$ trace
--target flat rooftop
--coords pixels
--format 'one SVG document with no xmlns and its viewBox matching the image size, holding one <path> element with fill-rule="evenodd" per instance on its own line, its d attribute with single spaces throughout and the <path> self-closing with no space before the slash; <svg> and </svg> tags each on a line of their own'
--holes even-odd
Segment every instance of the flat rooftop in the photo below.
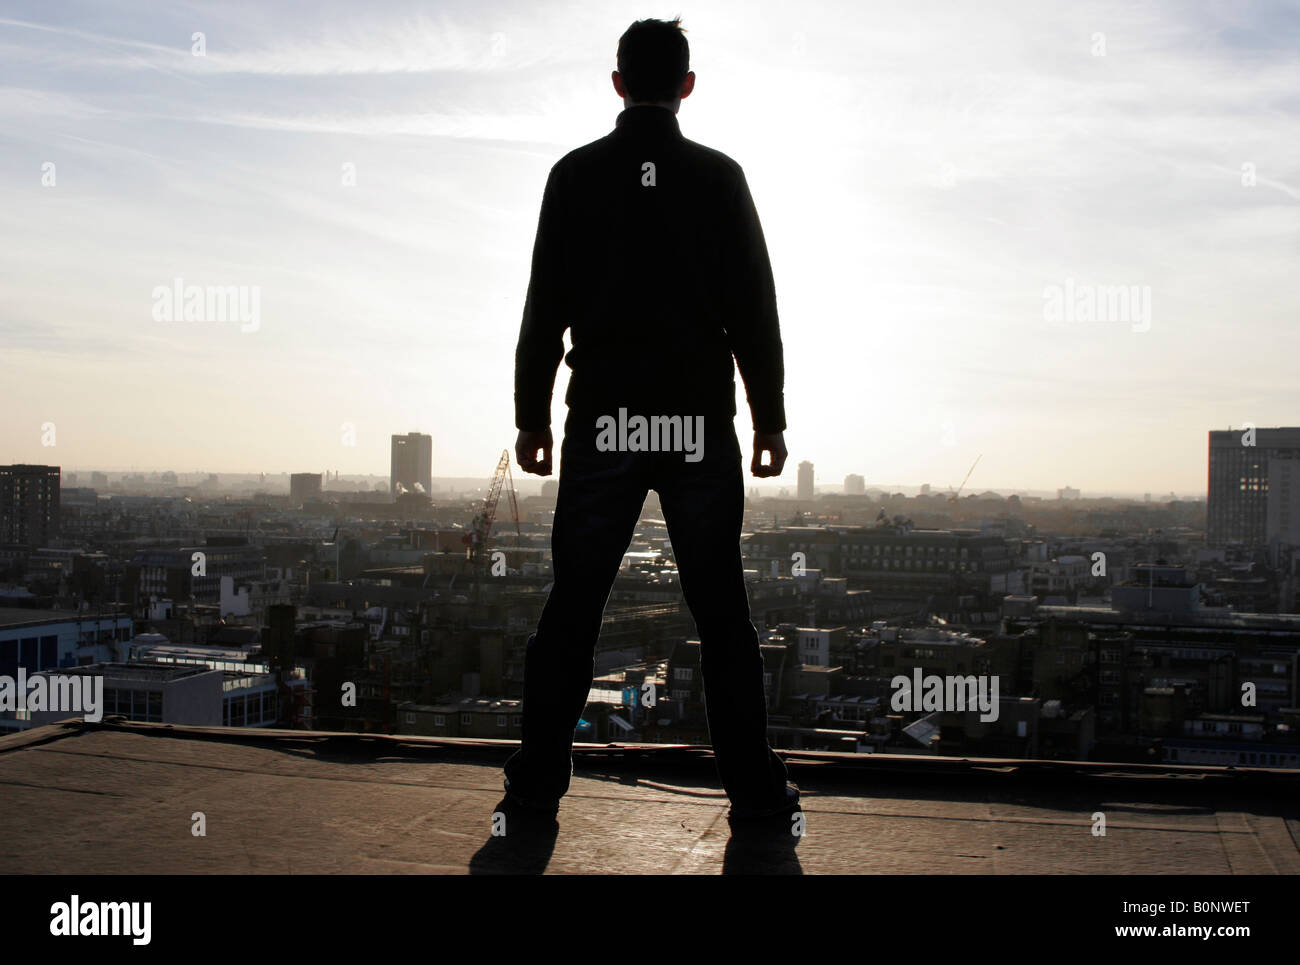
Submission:
<svg viewBox="0 0 1300 965">
<path fill-rule="evenodd" d="M 1183 611 L 1168 611 L 1137 609 L 1130 610 L 1116 609 L 1112 606 L 1098 606 L 1059 604 L 1040 604 L 1030 616 L 1042 619 L 1053 617 L 1064 620 L 1152 627 L 1177 626 L 1190 633 L 1208 634 L 1215 630 L 1224 628 L 1265 631 L 1278 631 L 1290 634 L 1300 631 L 1300 614 L 1239 612 L 1224 608 L 1203 606 Z M 1012 619 L 1025 619 L 1022 615 Z"/>
<path fill-rule="evenodd" d="M 695 745 L 578 745 L 572 789 L 559 808 L 559 833 L 545 848 L 511 850 L 491 835 L 491 814 L 502 795 L 501 766 L 515 742 L 144 724 L 109 718 L 97 725 L 74 720 L 0 738 L 0 777 L 7 805 L 0 813 L 0 873 L 150 874 L 633 873 L 670 874 L 766 873 L 851 874 L 1300 874 L 1300 773 L 1277 770 L 784 752 L 802 792 L 807 835 L 775 849 L 731 838 L 710 751 Z M 191 835 L 191 816 L 200 810 L 206 818 L 206 837 Z M 1106 836 L 1092 835 L 1094 813 L 1106 815 Z"/>
<path fill-rule="evenodd" d="M 129 618 L 129 614 L 123 613 L 116 614 L 106 613 L 84 612 L 80 613 L 74 610 L 38 609 L 0 606 L 0 629 L 25 626 L 80 621 L 93 624 L 97 621 L 107 621 L 116 619 Z"/>
<path fill-rule="evenodd" d="M 211 668 L 204 665 L 164 663 L 155 664 L 137 663 L 101 663 L 63 668 L 50 668 L 47 672 L 53 674 L 103 676 L 107 683 L 122 681 L 169 681 L 191 676 L 213 672 Z M 247 671 L 229 672 L 235 677 L 253 675 Z"/>
</svg>

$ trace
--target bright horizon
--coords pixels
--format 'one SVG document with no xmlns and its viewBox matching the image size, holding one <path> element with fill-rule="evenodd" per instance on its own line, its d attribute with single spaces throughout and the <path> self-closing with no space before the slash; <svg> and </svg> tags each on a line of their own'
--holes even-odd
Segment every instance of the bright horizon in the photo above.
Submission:
<svg viewBox="0 0 1300 965">
<path fill-rule="evenodd" d="M 981 457 L 965 492 L 1028 490 L 1204 495 L 1209 430 L 1300 424 L 1295 266 L 1300 249 L 1298 10 L 1283 4 L 929 4 L 864 12 L 855 4 L 696 3 L 663 11 L 628 4 L 332 3 L 308 10 L 240 3 L 215 11 L 132 3 L 47 5 L 17 0 L 0 16 L 0 332 L 0 463 L 54 463 L 68 470 L 387 474 L 390 435 L 415 430 L 433 435 L 434 477 L 489 477 L 502 448 L 513 448 L 512 367 L 542 186 L 554 160 L 611 130 L 622 105 L 609 83 L 618 36 L 635 18 L 681 14 L 699 81 L 678 115 L 684 136 L 731 154 L 745 169 L 771 250 L 785 347 L 789 461 L 782 478 L 745 485 L 795 489 L 799 461 L 813 461 L 820 485 L 838 486 L 847 473 L 946 490 Z M 156 321 L 154 290 L 183 283 L 260 289 L 260 323 Z M 1084 321 L 1047 315 L 1058 293 L 1112 295 L 1122 286 L 1151 307 L 1148 320 Z M 559 444 L 567 370 L 560 366 L 552 424 Z M 741 394 L 736 424 L 748 457 L 749 416 Z"/>
<path fill-rule="evenodd" d="M 61 468 L 67 486 L 67 472 L 88 476 L 90 472 L 103 472 L 110 475 L 157 474 L 170 471 L 176 474 L 179 485 L 195 485 L 195 477 L 211 472 L 218 475 L 251 477 L 260 475 L 287 483 L 292 471 L 223 472 L 214 470 L 178 470 L 167 467 L 65 467 Z M 1054 499 L 1057 491 L 1010 485 L 983 484 L 977 486 L 973 477 L 961 491 L 961 497 L 993 491 L 1004 497 L 1016 494 Z M 1080 490 L 1082 501 L 1105 498 L 1140 501 L 1149 494 L 1152 504 L 1168 502 L 1171 491 L 1140 493 L 1124 491 L 1098 491 Z M 782 490 L 789 490 L 792 495 L 797 488 L 797 479 L 787 480 L 784 475 L 775 481 L 747 479 L 745 491 L 757 490 L 761 497 L 774 497 Z M 908 496 L 915 496 L 923 483 L 883 480 L 874 482 L 867 480 L 864 491 L 902 492 Z M 546 481 L 558 482 L 558 473 L 547 477 L 528 475 L 511 465 L 516 491 L 526 493 L 540 489 Z M 491 472 L 478 476 L 432 475 L 435 492 L 445 483 L 477 483 L 480 489 L 488 486 L 491 476 Z M 843 493 L 843 480 L 822 479 L 818 474 L 814 481 L 814 492 L 834 495 Z M 346 482 L 368 481 L 385 482 L 390 478 L 389 473 L 341 473 L 341 479 Z M 949 495 L 960 485 L 959 481 L 953 485 L 930 483 L 932 496 Z M 1181 501 L 1204 501 L 1207 495 L 1205 491 L 1173 493 Z M 88 478 L 77 478 L 74 487 L 94 488 Z M 329 492 L 332 482 L 322 478 L 323 489 Z M 304 469 L 293 472 L 317 472 L 317 470 Z"/>
</svg>

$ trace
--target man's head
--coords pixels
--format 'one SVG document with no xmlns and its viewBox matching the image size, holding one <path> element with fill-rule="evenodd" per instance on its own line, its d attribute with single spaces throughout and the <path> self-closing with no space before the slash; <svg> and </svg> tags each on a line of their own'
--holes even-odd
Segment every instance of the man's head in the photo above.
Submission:
<svg viewBox="0 0 1300 965">
<path fill-rule="evenodd" d="M 617 70 L 612 73 L 612 80 L 616 91 L 624 100 L 625 107 L 643 104 L 655 104 L 677 111 L 682 98 L 688 96 L 693 88 L 695 76 L 689 69 L 689 47 L 679 18 L 671 21 L 649 19 L 634 22 L 620 38 L 617 53 Z"/>
</svg>

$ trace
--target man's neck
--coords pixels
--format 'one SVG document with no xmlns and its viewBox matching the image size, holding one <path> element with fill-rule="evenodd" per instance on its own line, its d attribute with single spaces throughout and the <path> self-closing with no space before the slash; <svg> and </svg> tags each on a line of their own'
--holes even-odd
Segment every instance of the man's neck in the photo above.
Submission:
<svg viewBox="0 0 1300 965">
<path fill-rule="evenodd" d="M 661 107 L 674 113 L 678 112 L 680 102 L 676 103 L 656 102 L 634 102 L 625 98 L 624 103 L 625 109 L 635 107 L 650 106 Z"/>
</svg>

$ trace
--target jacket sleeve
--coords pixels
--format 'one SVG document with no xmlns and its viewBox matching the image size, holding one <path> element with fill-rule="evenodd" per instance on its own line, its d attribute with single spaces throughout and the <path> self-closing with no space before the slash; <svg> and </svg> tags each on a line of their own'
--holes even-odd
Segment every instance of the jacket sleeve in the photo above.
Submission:
<svg viewBox="0 0 1300 965">
<path fill-rule="evenodd" d="M 551 169 L 543 195 L 532 258 L 531 273 L 515 357 L 514 395 L 516 428 L 522 430 L 545 431 L 551 424 L 551 402 L 556 372 L 563 355 L 563 333 L 569 324 L 563 299 L 563 227 L 564 209 L 560 194 L 560 176 L 556 166 Z"/>
<path fill-rule="evenodd" d="M 785 431 L 783 347 L 780 334 L 773 275 L 760 221 L 744 174 L 740 171 L 727 212 L 729 228 L 723 250 L 724 280 L 724 322 L 732 351 L 745 386 L 755 432 L 772 433 Z"/>
</svg>

